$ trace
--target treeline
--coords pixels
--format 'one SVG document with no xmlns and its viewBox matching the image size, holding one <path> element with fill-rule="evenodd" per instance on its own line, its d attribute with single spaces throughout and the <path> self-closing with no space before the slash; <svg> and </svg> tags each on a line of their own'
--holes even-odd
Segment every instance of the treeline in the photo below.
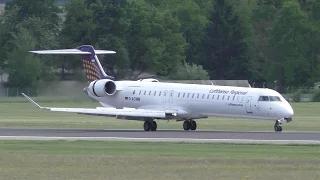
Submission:
<svg viewBox="0 0 320 180">
<path fill-rule="evenodd" d="M 268 82 L 270 87 L 277 86 L 277 90 L 281 91 L 288 86 L 294 87 L 311 86 L 315 81 L 319 81 L 320 29 L 320 0 L 243 0 L 239 1 L 229 0 L 83 0 L 70 0 L 65 4 L 58 3 L 54 0 L 33 0 L 31 4 L 29 0 L 13 0 L 6 3 L 5 11 L 1 18 L 0 35 L 1 49 L 0 68 L 9 73 L 9 85 L 24 87 L 35 86 L 42 80 L 48 81 L 55 78 L 52 69 L 59 68 L 76 70 L 80 69 L 82 64 L 78 57 L 68 56 L 33 56 L 27 51 L 37 49 L 72 48 L 84 44 L 92 44 L 97 49 L 108 49 L 117 51 L 117 54 L 100 57 L 102 64 L 107 72 L 118 79 L 132 77 L 144 72 L 154 73 L 164 78 L 179 79 L 247 79 L 251 81 L 264 80 Z M 60 78 L 65 79 L 65 73 L 61 73 Z"/>
</svg>

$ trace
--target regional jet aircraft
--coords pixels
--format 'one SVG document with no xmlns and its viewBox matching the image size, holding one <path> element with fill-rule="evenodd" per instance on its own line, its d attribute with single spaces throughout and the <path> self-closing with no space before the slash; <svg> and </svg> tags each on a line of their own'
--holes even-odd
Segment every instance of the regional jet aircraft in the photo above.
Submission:
<svg viewBox="0 0 320 180">
<path fill-rule="evenodd" d="M 112 54 L 116 51 L 100 50 L 96 50 L 90 45 L 83 45 L 75 49 L 45 50 L 30 51 L 31 53 L 42 54 L 76 54 L 81 56 L 89 85 L 83 89 L 86 94 L 100 103 L 103 107 L 91 108 L 68 108 L 42 107 L 26 95 L 22 94 L 37 108 L 53 111 L 75 113 L 88 115 L 111 116 L 119 119 L 123 119 L 144 121 L 143 127 L 145 131 L 157 131 L 157 124 L 155 120 L 168 120 L 173 119 L 179 121 L 184 121 L 183 126 L 183 130 L 196 130 L 197 126 L 196 120 L 210 116 L 240 118 L 270 120 L 275 120 L 274 129 L 277 132 L 281 132 L 283 127 L 279 126 L 284 122 L 291 122 L 294 113 L 292 108 L 282 95 L 271 89 L 261 88 L 223 86 L 174 83 L 160 82 L 156 79 L 143 79 L 135 81 L 128 81 L 126 80 L 116 81 L 114 77 L 107 75 L 103 69 L 98 59 L 97 55 L 102 54 Z"/>
</svg>

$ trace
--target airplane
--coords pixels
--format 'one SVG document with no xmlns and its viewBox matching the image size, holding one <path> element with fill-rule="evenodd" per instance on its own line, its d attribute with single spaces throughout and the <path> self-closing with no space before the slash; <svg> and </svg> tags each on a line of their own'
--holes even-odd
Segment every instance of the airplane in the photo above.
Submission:
<svg viewBox="0 0 320 180">
<path fill-rule="evenodd" d="M 196 130 L 197 126 L 196 120 L 207 118 L 211 116 L 216 117 L 243 118 L 261 120 L 275 120 L 274 131 L 281 132 L 282 128 L 281 124 L 285 122 L 290 123 L 295 112 L 285 98 L 275 90 L 264 88 L 226 86 L 178 83 L 161 82 L 157 79 L 151 78 L 136 80 L 115 80 L 115 78 L 106 74 L 101 65 L 97 55 L 104 54 L 113 54 L 117 52 L 106 50 L 95 50 L 93 46 L 89 45 L 82 45 L 74 49 L 38 50 L 29 52 L 37 54 L 74 54 L 82 57 L 83 65 L 89 85 L 83 89 L 88 96 L 100 103 L 103 107 L 89 108 L 70 108 L 42 107 L 25 94 L 21 93 L 32 105 L 38 108 L 58 112 L 65 112 L 89 115 L 112 117 L 120 119 L 143 121 L 143 127 L 145 131 L 157 131 L 157 125 L 156 120 L 170 120 L 183 121 L 183 129 L 187 131 L 191 130 Z"/>
</svg>

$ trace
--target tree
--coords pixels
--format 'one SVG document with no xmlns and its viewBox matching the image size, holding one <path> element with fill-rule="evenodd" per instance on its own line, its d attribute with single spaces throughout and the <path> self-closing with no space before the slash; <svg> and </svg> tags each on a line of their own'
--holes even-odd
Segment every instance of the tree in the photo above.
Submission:
<svg viewBox="0 0 320 180">
<path fill-rule="evenodd" d="M 92 10 L 89 9 L 85 3 L 85 0 L 70 0 L 65 7 L 66 16 L 63 25 L 59 38 L 59 43 L 61 48 L 74 48 L 84 44 L 92 44 L 92 35 L 95 28 L 93 21 L 93 15 Z M 64 58 L 60 58 L 58 62 L 60 62 L 59 68 L 60 66 L 62 70 L 61 79 L 65 80 L 65 69 L 72 69 L 74 70 L 82 66 L 82 62 L 79 57 L 71 56 L 64 56 Z"/>
<path fill-rule="evenodd" d="M 310 64 L 309 68 L 312 75 L 314 81 L 320 81 L 320 2 L 316 0 L 312 0 L 307 3 L 304 0 L 302 6 L 306 7 L 304 8 L 303 8 L 308 15 L 309 15 L 311 30 L 310 29 L 310 34 L 308 42 L 309 42 L 309 46 L 308 57 Z"/>
<path fill-rule="evenodd" d="M 160 10 L 148 4 L 143 0 L 131 3 L 130 20 L 130 27 L 128 31 L 127 39 L 128 49 L 131 67 L 134 71 L 144 72 L 146 71 L 155 73 L 161 76 L 166 76 L 177 69 L 175 67 L 185 60 L 184 50 L 186 43 L 180 31 L 180 24 L 178 19 L 173 16 L 168 10 Z"/>
<path fill-rule="evenodd" d="M 209 80 L 210 78 L 207 71 L 203 69 L 204 68 L 200 65 L 193 64 L 191 65 L 187 63 L 184 63 L 177 67 L 177 71 L 174 73 L 169 75 L 168 78 L 172 80 Z"/>
<path fill-rule="evenodd" d="M 126 41 L 126 33 L 128 29 L 129 25 L 129 18 L 127 14 L 128 2 L 125 0 L 116 0 L 118 1 L 111 0 L 107 0 L 103 1 L 99 0 L 94 1 L 96 2 L 87 1 L 89 7 L 92 11 L 93 15 L 93 23 L 97 25 L 93 32 L 91 37 L 91 41 L 95 44 L 96 48 L 99 48 L 115 50 L 117 53 L 114 55 L 109 55 L 104 57 L 101 63 L 108 69 L 107 73 L 111 74 L 119 78 L 128 71 L 128 68 L 130 64 Z"/>
<path fill-rule="evenodd" d="M 0 57 L 0 69 L 4 69 L 5 61 L 7 58 L 8 52 L 11 51 L 14 46 L 14 42 L 13 40 L 15 36 L 16 33 L 18 32 L 17 25 L 18 24 L 17 15 L 19 8 L 15 7 L 16 8 L 12 8 L 11 11 L 5 11 L 4 13 L 0 18 L 1 18 L 0 29 L 0 42 L 2 45 L 2 47 L 0 49 L 1 56 Z"/>
<path fill-rule="evenodd" d="M 94 32 L 95 26 L 93 22 L 93 13 L 91 9 L 87 8 L 86 3 L 85 5 L 85 0 L 70 0 L 66 5 L 65 10 L 66 14 L 64 24 L 63 22 L 63 27 L 61 31 L 60 38 L 60 43 L 62 47 L 72 47 L 84 44 L 89 44 L 93 43 L 91 37 L 93 30 Z"/>
<path fill-rule="evenodd" d="M 18 35 L 14 40 L 16 46 L 14 48 L 9 54 L 7 59 L 8 65 L 8 70 L 9 74 L 8 85 L 12 87 L 18 87 L 23 88 L 30 87 L 34 88 L 37 87 L 41 69 L 39 59 L 33 57 L 28 51 L 35 48 L 36 42 L 32 37 L 29 32 L 25 29 L 20 29 L 20 33 Z"/>
<path fill-rule="evenodd" d="M 250 77 L 249 60 L 248 51 L 249 53 L 248 45 L 245 39 L 243 28 L 239 20 L 239 16 L 233 12 L 233 4 L 232 4 L 225 0 L 217 0 L 214 4 L 209 20 L 210 20 L 206 28 L 206 33 L 203 39 L 203 51 L 204 55 L 201 64 L 205 69 L 209 71 L 210 77 L 216 79 L 247 79 Z"/>
<path fill-rule="evenodd" d="M 31 4 L 29 0 L 14 0 L 6 2 L 5 11 L 9 11 L 13 9 L 18 8 L 17 17 L 19 21 L 20 22 L 21 22 L 29 18 L 34 17 L 40 18 L 43 23 L 45 23 L 47 28 L 55 32 L 58 32 L 59 27 L 61 20 L 59 13 L 61 13 L 61 10 L 57 4 L 55 0 L 33 0 Z"/>
<path fill-rule="evenodd" d="M 269 77 L 273 79 L 279 81 L 280 91 L 282 90 L 284 85 L 298 87 L 302 85 L 307 85 L 311 83 L 310 81 L 312 76 L 309 70 L 309 64 L 307 58 L 308 46 L 308 42 L 306 40 L 310 31 L 309 21 L 307 16 L 300 8 L 300 4 L 296 1 L 288 1 L 283 3 L 283 5 L 275 19 L 275 23 L 272 27 L 270 31 L 270 45 L 272 49 L 273 54 L 272 59 L 274 59 L 271 64 L 269 71 Z"/>
<path fill-rule="evenodd" d="M 168 0 L 161 0 L 163 1 L 155 0 L 147 0 L 150 4 L 156 6 L 159 11 L 170 12 L 171 16 L 178 19 L 179 24 L 180 28 L 179 33 L 180 31 L 185 39 L 186 43 L 185 51 L 186 61 L 192 63 L 197 63 L 200 61 L 201 57 L 200 58 L 201 52 L 202 38 L 204 35 L 204 29 L 208 21 L 207 17 L 209 14 L 212 1 L 210 0 L 174 0 L 176 1 Z"/>
<path fill-rule="evenodd" d="M 14 0 L 12 1 L 8 1 L 6 4 L 3 18 L 1 22 L 0 29 L 0 41 L 3 46 L 0 50 L 1 54 L 0 62 L 5 62 L 8 58 L 8 52 L 12 52 L 14 47 L 15 49 L 18 45 L 13 40 L 21 33 L 21 29 L 25 29 L 35 40 L 35 44 L 34 49 L 48 49 L 52 48 L 57 47 L 57 42 L 56 38 L 59 31 L 60 23 L 61 18 L 59 17 L 60 9 L 54 0 L 37 0 L 32 2 L 24 0 Z M 43 57 L 48 61 L 41 61 L 41 65 L 44 70 L 41 77 L 51 79 L 51 72 L 47 69 L 53 64 L 52 58 L 50 61 L 48 57 Z"/>
<path fill-rule="evenodd" d="M 269 67 L 272 62 L 272 48 L 269 44 L 268 40 L 270 36 L 269 28 L 275 23 L 275 19 L 277 14 L 281 7 L 284 1 L 274 0 L 257 0 L 256 4 L 252 9 L 252 23 L 253 29 L 252 52 L 252 72 L 256 79 L 271 79 L 267 76 L 269 73 Z"/>
</svg>

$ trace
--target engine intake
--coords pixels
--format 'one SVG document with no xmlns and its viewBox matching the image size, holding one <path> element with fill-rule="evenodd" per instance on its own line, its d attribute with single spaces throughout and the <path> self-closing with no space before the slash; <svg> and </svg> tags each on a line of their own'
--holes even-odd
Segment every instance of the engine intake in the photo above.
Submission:
<svg viewBox="0 0 320 180">
<path fill-rule="evenodd" d="M 116 93 L 117 87 L 114 81 L 107 79 L 101 79 L 103 80 L 98 80 L 91 82 L 89 86 L 88 87 L 88 91 L 89 89 L 90 93 L 98 97 L 101 97 L 108 96 L 112 95 Z"/>
</svg>

